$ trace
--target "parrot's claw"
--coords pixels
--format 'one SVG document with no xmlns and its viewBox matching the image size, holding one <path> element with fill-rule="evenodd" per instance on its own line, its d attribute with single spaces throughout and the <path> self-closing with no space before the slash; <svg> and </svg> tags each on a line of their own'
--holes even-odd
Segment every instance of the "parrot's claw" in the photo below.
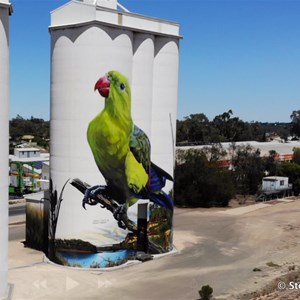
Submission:
<svg viewBox="0 0 300 300">
<path fill-rule="evenodd" d="M 82 206 L 86 211 L 86 209 L 85 205 L 87 204 L 93 206 L 98 204 L 98 202 L 96 200 L 88 198 L 84 198 L 82 202 Z"/>
<path fill-rule="evenodd" d="M 123 229 L 126 229 L 127 227 L 125 223 L 124 224 L 124 219 L 127 219 L 127 208 L 126 204 L 122 204 L 124 205 L 121 205 L 115 210 L 113 214 L 114 218 L 118 221 L 118 226 Z"/>
<path fill-rule="evenodd" d="M 105 190 L 105 186 L 97 185 L 95 186 L 93 186 L 86 189 L 83 200 L 82 201 L 82 206 L 85 210 L 86 209 L 85 205 L 87 204 L 93 206 L 98 204 L 99 203 L 96 198 L 96 197 L 98 194 L 102 194 Z"/>
</svg>

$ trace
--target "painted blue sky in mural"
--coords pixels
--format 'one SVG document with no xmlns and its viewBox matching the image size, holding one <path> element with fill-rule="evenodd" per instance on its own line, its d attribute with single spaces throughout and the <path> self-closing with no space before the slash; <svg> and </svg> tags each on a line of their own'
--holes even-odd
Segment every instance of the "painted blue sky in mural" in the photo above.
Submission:
<svg viewBox="0 0 300 300">
<path fill-rule="evenodd" d="M 184 38 L 181 42 L 180 51 L 179 94 L 178 119 L 181 119 L 189 114 L 203 112 L 211 119 L 216 115 L 231 109 L 235 115 L 246 121 L 289 121 L 289 116 L 293 110 L 300 109 L 300 17 L 300 0 L 234 0 L 119 0 L 129 11 L 179 22 L 181 26 L 181 34 Z M 50 101 L 50 36 L 48 29 L 50 22 L 50 11 L 68 2 L 67 0 L 11 0 L 14 8 L 10 21 L 11 101 L 10 117 L 15 117 L 18 113 L 24 117 L 34 116 L 49 119 Z"/>
</svg>

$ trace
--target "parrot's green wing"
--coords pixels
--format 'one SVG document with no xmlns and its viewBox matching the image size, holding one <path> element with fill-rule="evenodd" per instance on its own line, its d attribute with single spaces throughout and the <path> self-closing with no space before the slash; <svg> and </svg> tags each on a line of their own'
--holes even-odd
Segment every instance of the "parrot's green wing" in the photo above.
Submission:
<svg viewBox="0 0 300 300">
<path fill-rule="evenodd" d="M 138 162 L 142 164 L 147 174 L 149 174 L 150 170 L 151 161 L 150 157 L 150 153 L 151 149 L 150 142 L 147 136 L 140 128 L 135 125 L 134 125 L 130 138 L 130 149 L 135 158 Z"/>
</svg>

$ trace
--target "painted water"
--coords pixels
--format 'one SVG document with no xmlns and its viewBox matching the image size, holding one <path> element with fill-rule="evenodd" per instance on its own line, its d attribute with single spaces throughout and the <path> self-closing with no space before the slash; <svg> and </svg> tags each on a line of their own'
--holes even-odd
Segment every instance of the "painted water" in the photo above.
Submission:
<svg viewBox="0 0 300 300">
<path fill-rule="evenodd" d="M 117 266 L 126 263 L 129 259 L 135 255 L 136 251 L 132 250 L 117 250 L 119 251 L 107 252 L 103 252 L 90 254 L 74 252 L 70 252 L 56 251 L 56 255 L 63 265 L 74 267 L 91 268 L 103 268 Z"/>
</svg>

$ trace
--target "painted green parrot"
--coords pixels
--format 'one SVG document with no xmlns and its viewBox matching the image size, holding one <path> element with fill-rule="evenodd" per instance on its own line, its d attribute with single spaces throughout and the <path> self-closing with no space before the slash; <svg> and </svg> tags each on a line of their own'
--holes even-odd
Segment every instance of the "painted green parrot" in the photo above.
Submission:
<svg viewBox="0 0 300 300">
<path fill-rule="evenodd" d="M 161 206 L 173 209 L 173 200 L 161 190 L 165 185 L 166 179 L 173 180 L 169 174 L 151 162 L 150 157 L 150 143 L 148 137 L 141 129 L 134 125 L 131 115 L 131 93 L 130 86 L 126 77 L 117 71 L 110 71 L 96 82 L 94 89 L 99 91 L 100 95 L 105 98 L 105 104 L 104 108 L 89 124 L 87 132 L 87 139 L 98 168 L 104 177 L 107 185 L 104 191 L 103 186 L 95 186 L 88 189 L 82 204 L 89 203 L 89 198 L 95 195 L 95 193 L 105 193 L 105 195 L 117 201 L 125 212 L 127 212 L 127 208 L 135 203 L 139 199 L 147 199 Z"/>
</svg>

